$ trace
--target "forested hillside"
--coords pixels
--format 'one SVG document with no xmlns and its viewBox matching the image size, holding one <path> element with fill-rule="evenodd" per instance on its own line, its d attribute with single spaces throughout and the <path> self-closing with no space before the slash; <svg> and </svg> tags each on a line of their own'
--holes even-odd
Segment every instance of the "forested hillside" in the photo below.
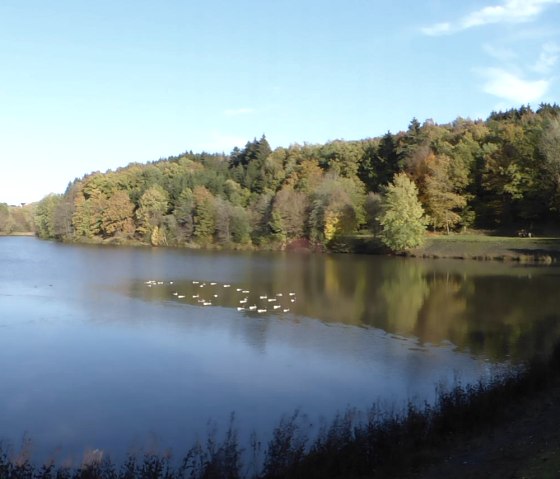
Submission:
<svg viewBox="0 0 560 479">
<path fill-rule="evenodd" d="M 307 144 L 271 149 L 265 137 L 248 142 L 243 149 L 235 149 L 228 155 L 190 152 L 148 164 L 131 164 L 116 171 L 89 174 L 71 183 L 64 194 L 47 196 L 36 207 L 36 229 L 40 237 L 80 241 L 123 241 L 136 240 L 157 245 L 284 247 L 292 241 L 303 239 L 324 247 L 337 238 L 366 229 L 383 234 L 381 214 L 391 207 L 384 198 L 388 185 L 394 181 L 397 173 L 404 173 L 415 185 L 414 191 L 425 213 L 422 224 L 434 230 L 449 231 L 467 227 L 496 228 L 534 228 L 540 225 L 557 223 L 560 218 L 560 106 L 543 104 L 535 111 L 527 107 L 492 114 L 485 122 L 459 118 L 450 124 L 438 125 L 429 120 L 421 123 L 414 118 L 406 131 L 358 141 L 332 141 L 323 145 Z"/>
</svg>

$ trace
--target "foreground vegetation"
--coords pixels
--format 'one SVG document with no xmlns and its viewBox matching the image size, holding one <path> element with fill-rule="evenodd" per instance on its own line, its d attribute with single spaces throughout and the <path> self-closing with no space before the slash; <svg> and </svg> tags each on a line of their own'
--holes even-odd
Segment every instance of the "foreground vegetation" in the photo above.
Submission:
<svg viewBox="0 0 560 479">
<path fill-rule="evenodd" d="M 423 469 L 432 459 L 440 448 L 496 426 L 510 419 L 520 401 L 529 398 L 559 383 L 560 367 L 560 348 L 557 347 L 550 360 L 534 362 L 523 370 L 497 376 L 490 380 L 467 386 L 459 384 L 450 390 L 440 388 L 435 405 L 418 406 L 410 402 L 405 413 L 383 413 L 374 406 L 366 415 L 350 409 L 339 415 L 329 424 L 324 425 L 318 433 L 310 438 L 305 418 L 298 414 L 283 419 L 275 430 L 262 457 L 259 443 L 252 437 L 250 451 L 242 451 L 233 422 L 222 439 L 210 434 L 206 443 L 193 446 L 180 462 L 168 456 L 147 455 L 142 458 L 130 457 L 120 466 L 114 464 L 98 450 L 90 452 L 79 467 L 73 468 L 50 464 L 38 467 L 34 466 L 24 451 L 10 456 L 6 450 L 0 453 L 0 476 L 4 479 L 50 479 L 54 478 L 77 479 L 118 479 L 239 478 L 244 477 L 263 478 L 347 478 L 400 477 Z"/>
<path fill-rule="evenodd" d="M 227 155 L 189 152 L 148 164 L 131 164 L 116 171 L 90 174 L 73 181 L 63 195 L 50 195 L 40 202 L 36 211 L 36 229 L 40 237 L 69 241 L 125 242 L 138 241 L 146 244 L 200 247 L 285 248 L 302 240 L 317 248 L 329 248 L 343 237 L 368 229 L 393 251 L 401 251 L 415 247 L 423 241 L 425 228 L 448 233 L 468 227 L 536 231 L 544 225 L 557 223 L 560 209 L 560 106 L 543 104 L 535 111 L 527 107 L 491 114 L 487 120 L 472 121 L 459 118 L 450 124 L 438 125 L 429 120 L 421 124 L 414 118 L 406 131 L 358 141 L 334 141 L 321 145 L 293 145 L 272 150 L 264 135 Z"/>
</svg>

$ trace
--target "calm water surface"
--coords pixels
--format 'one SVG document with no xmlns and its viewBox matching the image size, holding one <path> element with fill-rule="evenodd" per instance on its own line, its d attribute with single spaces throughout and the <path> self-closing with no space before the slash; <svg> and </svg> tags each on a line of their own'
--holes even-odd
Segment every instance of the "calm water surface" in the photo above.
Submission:
<svg viewBox="0 0 560 479">
<path fill-rule="evenodd" d="M 407 399 L 432 400 L 436 385 L 459 376 L 464 383 L 488 374 L 495 366 L 547 353 L 560 335 L 557 288 L 560 271 L 555 267 L 525 267 L 496 263 L 415 260 L 364 256 L 205 252 L 165 249 L 121 248 L 62 245 L 29 238 L 0 238 L 0 437 L 18 448 L 25 434 L 31 436 L 35 457 L 78 457 L 89 448 L 102 448 L 118 458 L 130 450 L 152 448 L 183 453 L 196 437 L 205 437 L 211 421 L 223 430 L 232 411 L 242 438 L 255 430 L 264 441 L 281 417 L 299 409 L 314 423 L 350 406 L 366 408 L 376 403 L 385 407 L 402 406 Z M 248 306 L 268 311 L 259 313 Z"/>
</svg>

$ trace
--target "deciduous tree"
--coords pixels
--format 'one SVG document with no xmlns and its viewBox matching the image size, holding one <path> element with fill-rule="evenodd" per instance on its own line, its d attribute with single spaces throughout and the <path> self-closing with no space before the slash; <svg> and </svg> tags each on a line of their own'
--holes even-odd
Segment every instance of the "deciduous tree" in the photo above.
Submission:
<svg viewBox="0 0 560 479">
<path fill-rule="evenodd" d="M 404 172 L 395 175 L 393 182 L 389 184 L 383 196 L 382 207 L 382 212 L 378 219 L 382 229 L 380 237 L 383 243 L 393 251 L 398 252 L 403 252 L 421 245 L 424 240 L 427 221 L 421 204 L 418 198 L 418 191 L 416 186 Z"/>
</svg>

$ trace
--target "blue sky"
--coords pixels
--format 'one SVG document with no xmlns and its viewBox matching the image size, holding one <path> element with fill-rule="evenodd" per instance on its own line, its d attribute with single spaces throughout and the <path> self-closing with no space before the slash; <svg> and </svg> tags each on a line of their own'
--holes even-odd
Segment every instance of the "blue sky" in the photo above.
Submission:
<svg viewBox="0 0 560 479">
<path fill-rule="evenodd" d="M 68 182 L 89 172 L 110 170 L 134 162 L 147 162 L 188 150 L 227 152 L 264 133 L 273 147 L 305 142 L 320 143 L 336 139 L 361 139 L 406 129 L 412 117 L 444 124 L 458 117 L 486 118 L 492 110 L 560 101 L 560 0 L 478 0 L 458 2 L 446 0 L 237 0 L 50 0 L 1 0 L 0 5 L 0 201 L 14 204 L 38 200 L 50 192 L 62 193 Z"/>
</svg>

